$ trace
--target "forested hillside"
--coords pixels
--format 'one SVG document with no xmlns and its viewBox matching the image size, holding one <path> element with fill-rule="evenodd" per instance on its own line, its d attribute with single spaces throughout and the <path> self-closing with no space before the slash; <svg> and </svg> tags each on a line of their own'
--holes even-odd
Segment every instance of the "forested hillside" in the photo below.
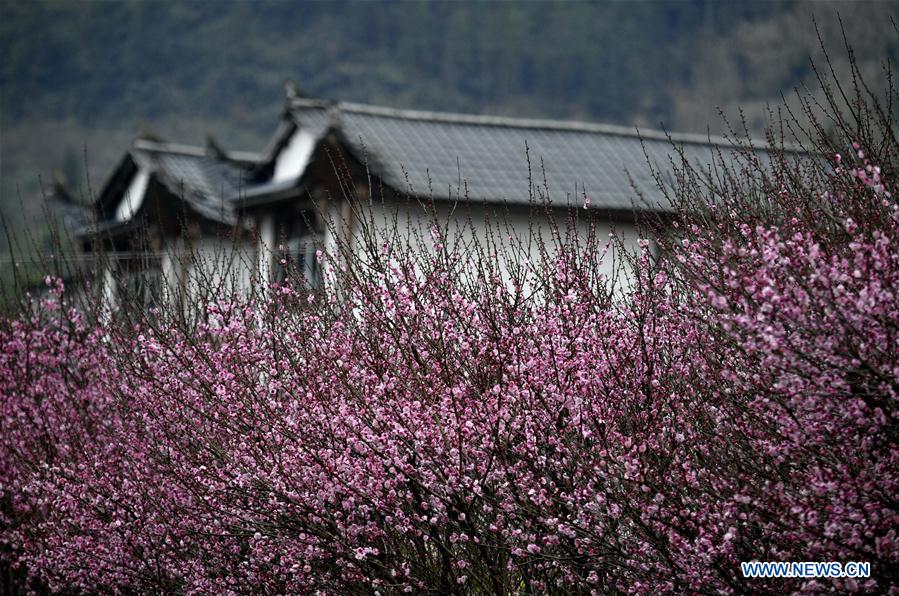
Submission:
<svg viewBox="0 0 899 596">
<path fill-rule="evenodd" d="M 734 115 L 736 106 L 745 106 L 751 128 L 760 127 L 765 105 L 810 77 L 809 57 L 818 51 L 811 15 L 816 12 L 827 44 L 842 52 L 836 15 L 839 11 L 862 64 L 876 74 L 883 59 L 899 55 L 891 18 L 897 3 L 720 2 L 716 1 L 575 3 L 249 2 L 0 2 L 0 206 L 7 217 L 19 222 L 20 201 L 31 214 L 40 210 L 39 175 L 46 185 L 55 168 L 85 194 L 97 186 L 134 134 L 147 131 L 183 142 L 199 143 L 211 132 L 228 147 L 259 150 L 272 130 L 283 101 L 283 80 L 292 77 L 308 95 L 416 108 L 594 120 L 682 130 L 720 130 L 717 106 Z"/>
</svg>

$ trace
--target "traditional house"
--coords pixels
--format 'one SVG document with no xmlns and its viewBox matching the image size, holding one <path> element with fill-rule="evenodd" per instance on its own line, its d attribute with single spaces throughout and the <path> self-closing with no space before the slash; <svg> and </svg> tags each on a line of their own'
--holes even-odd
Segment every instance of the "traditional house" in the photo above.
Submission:
<svg viewBox="0 0 899 596">
<path fill-rule="evenodd" d="M 485 236 L 498 220 L 519 239 L 532 235 L 536 199 L 563 223 L 571 208 L 589 209 L 605 231 L 614 228 L 625 244 L 637 242 L 635 219 L 641 212 L 669 210 L 646 162 L 667 166 L 675 142 L 692 162 L 711 163 L 725 141 L 690 135 L 671 135 L 598 124 L 415 111 L 306 98 L 289 93 L 282 120 L 268 148 L 259 154 L 226 152 L 211 141 L 205 149 L 138 139 L 103 187 L 87 220 L 75 232 L 85 248 L 103 248 L 108 255 L 105 294 L 113 301 L 118 285 L 132 283 L 147 302 L 169 299 L 189 300 L 200 278 L 226 291 L 248 287 L 255 278 L 265 287 L 293 267 L 313 286 L 321 282 L 316 249 L 335 259 L 346 258 L 340 251 L 362 250 L 358 216 L 362 208 L 369 222 L 397 221 L 412 234 L 427 227 L 430 217 L 422 202 L 432 206 L 438 217 L 470 236 Z"/>
</svg>

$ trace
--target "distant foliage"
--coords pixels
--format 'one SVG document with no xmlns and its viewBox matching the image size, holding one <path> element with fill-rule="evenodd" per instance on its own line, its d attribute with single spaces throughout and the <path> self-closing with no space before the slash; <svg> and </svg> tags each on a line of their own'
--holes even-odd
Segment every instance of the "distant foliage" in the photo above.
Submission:
<svg viewBox="0 0 899 596">
<path fill-rule="evenodd" d="M 0 210 L 15 240 L 23 241 L 25 227 L 40 237 L 47 227 L 42 207 L 55 173 L 61 169 L 76 196 L 92 200 L 137 134 L 153 134 L 170 140 L 201 145 L 209 134 L 231 149 L 263 151 L 284 106 L 283 81 L 292 77 L 309 96 L 417 109 L 603 121 L 622 125 L 704 133 L 721 131 L 718 107 L 735 120 L 740 107 L 752 132 L 765 125 L 765 107 L 796 87 L 812 82 L 808 56 L 822 57 L 810 17 L 815 14 L 830 52 L 842 49 L 836 13 L 841 14 L 871 84 L 877 84 L 883 59 L 899 60 L 899 46 L 892 34 L 890 2 L 853 2 L 680 0 L 676 2 L 511 2 L 503 3 L 331 1 L 327 2 L 185 3 L 142 1 L 104 2 L 0 1 L 0 104 L 2 171 L 0 178 Z M 11 275 L 7 243 L 0 230 L 0 280 Z M 21 257 L 39 258 L 50 250 L 39 245 Z"/>
<path fill-rule="evenodd" d="M 825 136 L 812 155 L 775 152 L 769 165 L 742 151 L 745 167 L 706 174 L 683 163 L 672 198 L 678 212 L 655 257 L 647 244 L 631 265 L 632 284 L 615 292 L 596 274 L 597 243 L 558 242 L 526 280 L 502 276 L 487 252 L 473 269 L 435 227 L 436 253 L 423 254 L 370 237 L 371 254 L 352 262 L 340 292 L 309 293 L 286 283 L 266 302 L 219 301 L 204 305 L 205 320 L 193 326 L 158 313 L 137 324 L 96 324 L 68 306 L 59 286 L 37 311 L 4 320 L 0 334 L 0 482 L 5 560 L 28 571 L 32 584 L 58 591 L 248 592 L 635 593 L 838 591 L 881 593 L 899 590 L 897 403 L 899 399 L 899 187 L 894 117 L 857 94 L 846 116 L 833 114 L 835 146 Z M 870 561 L 871 579 L 784 580 L 743 579 L 739 561 Z"/>
<path fill-rule="evenodd" d="M 325 97 L 431 109 L 472 111 L 507 103 L 545 115 L 570 116 L 576 111 L 604 119 L 629 118 L 651 88 L 657 94 L 660 81 L 675 82 L 688 73 L 688 52 L 668 52 L 694 43 L 697 36 L 725 35 L 738 23 L 759 21 L 772 13 L 789 13 L 789 3 L 774 3 L 765 8 L 746 3 L 726 5 L 709 0 L 692 0 L 663 8 L 638 5 L 540 4 L 371 3 L 339 0 L 326 3 L 282 3 L 211 5 L 196 3 L 178 6 L 151 2 L 119 3 L 105 6 L 53 2 L 5 3 L 1 8 L 0 43 L 5 55 L 0 74 L 5 84 L 1 110 L 6 118 L 72 118 L 97 125 L 135 126 L 134 117 L 155 121 L 177 114 L 185 120 L 226 114 L 266 134 L 280 106 L 282 80 L 292 76 L 306 92 Z"/>
</svg>

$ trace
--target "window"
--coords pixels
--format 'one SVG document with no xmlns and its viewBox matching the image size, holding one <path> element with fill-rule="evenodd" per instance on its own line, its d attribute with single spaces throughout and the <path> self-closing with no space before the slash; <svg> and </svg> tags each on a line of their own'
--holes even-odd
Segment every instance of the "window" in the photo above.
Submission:
<svg viewBox="0 0 899 596">
<path fill-rule="evenodd" d="M 280 244 L 277 251 L 274 275 L 274 280 L 278 282 L 290 281 L 295 283 L 300 282 L 309 289 L 315 289 L 319 287 L 319 266 L 316 256 L 316 245 L 314 237 L 309 235 L 293 236 Z"/>
<path fill-rule="evenodd" d="M 114 255 L 114 261 L 110 264 L 116 302 L 119 308 L 140 311 L 159 306 L 163 298 L 163 278 L 160 254 L 151 252 L 137 252 L 133 253 L 121 252 Z"/>
</svg>

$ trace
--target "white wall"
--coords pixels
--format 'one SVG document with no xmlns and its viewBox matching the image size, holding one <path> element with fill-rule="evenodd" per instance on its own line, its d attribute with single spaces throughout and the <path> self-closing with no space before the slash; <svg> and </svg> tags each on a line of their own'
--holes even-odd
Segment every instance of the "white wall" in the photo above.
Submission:
<svg viewBox="0 0 899 596">
<path fill-rule="evenodd" d="M 140 169 L 133 177 L 116 210 L 115 217 L 116 221 L 122 222 L 131 219 L 139 209 L 143 202 L 149 180 L 149 172 L 144 169 Z"/>
<path fill-rule="evenodd" d="M 261 285 L 260 290 L 266 295 L 269 290 L 269 286 L 272 282 L 272 270 L 276 237 L 274 216 L 271 214 L 262 214 L 257 221 L 257 240 L 258 244 L 256 248 L 258 281 Z"/>
<path fill-rule="evenodd" d="M 316 141 L 315 137 L 307 131 L 297 130 L 291 137 L 287 144 L 276 158 L 272 181 L 279 182 L 297 179 L 303 173 L 315 147 Z"/>
<path fill-rule="evenodd" d="M 185 305 L 197 304 L 204 299 L 229 299 L 233 293 L 245 295 L 253 288 L 253 280 L 256 269 L 257 258 L 256 247 L 250 242 L 234 243 L 230 241 L 213 237 L 203 237 L 190 243 L 189 253 L 184 270 L 182 283 L 185 290 Z"/>
<path fill-rule="evenodd" d="M 205 298 L 227 298 L 232 293 L 247 294 L 252 288 L 266 293 L 272 274 L 275 221 L 271 215 L 264 215 L 258 220 L 259 245 L 249 242 L 235 243 L 210 236 L 194 240 L 188 245 L 182 241 L 169 244 L 163 253 L 162 272 L 166 281 L 167 295 L 187 307 L 198 304 Z M 556 229 L 543 212 L 532 213 L 530 205 L 512 206 L 473 204 L 460 205 L 438 204 L 435 220 L 444 224 L 448 247 L 464 246 L 469 252 L 477 246 L 491 258 L 497 258 L 504 281 L 511 282 L 510 270 L 515 262 L 527 261 L 536 268 L 540 264 L 541 240 L 551 254 L 554 249 L 553 228 L 566 235 L 569 212 L 565 209 L 555 210 Z M 433 219 L 422 206 L 414 201 L 400 200 L 365 205 L 357 201 L 353 210 L 345 199 L 327 205 L 326 216 L 330 223 L 323 236 L 324 249 L 332 266 L 346 263 L 339 249 L 349 247 L 357 257 L 363 256 L 365 235 L 362 224 L 373 226 L 379 236 L 377 249 L 387 240 L 393 247 L 411 237 L 413 246 L 434 253 L 436 238 L 431 232 Z M 613 231 L 628 251 L 637 251 L 639 234 L 633 224 L 594 219 L 592 224 L 584 211 L 578 211 L 574 229 L 581 239 L 587 236 L 588 225 L 595 226 L 595 237 L 603 248 Z M 615 271 L 620 254 L 611 246 L 598 265 L 600 271 L 610 278 Z"/>
<path fill-rule="evenodd" d="M 446 203 L 438 205 L 434 219 L 415 201 L 400 200 L 369 205 L 364 213 L 357 213 L 350 219 L 353 253 L 361 254 L 364 234 L 362 220 L 367 220 L 383 234 L 385 230 L 396 230 L 398 237 L 414 237 L 416 244 L 430 251 L 434 251 L 435 239 L 431 232 L 432 221 L 445 222 L 447 246 L 453 247 L 455 243 L 470 247 L 477 245 L 489 255 L 495 254 L 505 281 L 510 281 L 510 268 L 517 262 L 527 261 L 535 267 L 540 264 L 541 241 L 551 255 L 555 250 L 556 242 L 553 238 L 553 229 L 558 230 L 564 237 L 567 232 L 569 213 L 568 209 L 556 209 L 553 213 L 555 226 L 541 209 L 533 213 L 530 205 L 497 205 L 467 204 L 454 207 Z M 578 210 L 572 232 L 580 237 L 581 244 L 592 226 L 600 248 L 604 248 L 613 233 L 622 242 L 625 251 L 636 252 L 639 237 L 635 224 L 624 222 L 612 222 L 594 216 L 590 218 L 585 210 Z M 620 250 L 610 243 L 608 251 L 597 265 L 601 273 L 611 278 L 621 263 Z M 626 281 L 627 270 L 618 272 L 619 281 Z M 345 226 L 347 222 L 341 220 L 340 225 Z M 335 250 L 329 247 L 329 255 Z"/>
</svg>

